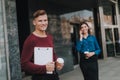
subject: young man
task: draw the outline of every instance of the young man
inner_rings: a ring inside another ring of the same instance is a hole
[[[21,56],[21,64],[22,70],[28,73],[32,74],[32,80],[59,80],[58,73],[57,75],[56,69],[61,70],[64,64],[58,65],[60,66],[55,65],[55,63],[57,59],[57,57],[55,53],[54,54],[53,41],[52,36],[46,33],[46,30],[48,26],[48,18],[47,14],[45,10],[37,10],[33,15],[33,25],[35,26],[35,30],[28,36],[24,43],[24,44]],[[46,65],[42,65],[34,64],[34,48],[36,47],[52,47],[53,49],[53,60],[52,62],[48,62]],[[47,72],[54,72],[51,74],[47,74]]]

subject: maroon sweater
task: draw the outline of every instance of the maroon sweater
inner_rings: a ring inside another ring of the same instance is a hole
[[[30,34],[26,40],[25,40],[21,56],[21,66],[23,71],[28,72],[32,74],[45,74],[46,72],[46,66],[44,65],[38,65],[34,64],[34,58],[33,60],[34,52],[34,47],[53,47],[53,40],[51,35],[47,35],[47,37],[38,37],[33,34]],[[53,61],[56,61],[57,58],[53,50]]]

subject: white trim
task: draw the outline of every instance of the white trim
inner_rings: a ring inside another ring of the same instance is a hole
[[[109,0],[112,2],[116,5],[114,7],[115,7],[115,12],[116,12],[116,22],[118,23],[115,25],[104,24],[104,17],[103,16],[104,16],[102,5],[101,7],[99,7],[99,12],[100,12],[100,22],[101,22],[101,30],[102,32],[101,32],[101,36],[102,36],[102,47],[103,47],[103,52],[104,54],[103,55],[104,58],[106,58],[107,57],[107,47],[106,47],[106,44],[107,43],[105,39],[105,29],[109,29],[109,28],[112,29],[112,33],[113,35],[112,35],[113,36],[113,44],[114,44],[114,47],[115,47],[115,37],[114,37],[114,31],[113,30],[114,28],[118,28],[119,31],[119,34],[120,34],[120,27],[119,26],[120,26],[120,22],[119,22],[119,10],[118,10],[118,4],[117,3],[118,3],[118,0],[114,0],[114,1],[113,0]],[[116,50],[114,50],[115,51],[115,56],[118,56],[116,55]],[[120,36],[119,37],[120,38]],[[115,49],[115,48],[114,48]]]
[[[105,36],[104,23],[103,11],[103,7],[101,6],[100,5],[99,10],[100,18],[101,28],[100,28],[102,32],[101,31],[102,42],[102,46],[103,54],[103,58],[106,59],[107,57],[107,52],[106,43]]]
[[[116,4],[117,4],[117,0],[109,0],[112,2]]]

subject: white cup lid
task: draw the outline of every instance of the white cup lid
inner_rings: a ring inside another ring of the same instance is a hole
[[[64,59],[62,58],[57,58],[57,62],[62,63],[64,63]]]

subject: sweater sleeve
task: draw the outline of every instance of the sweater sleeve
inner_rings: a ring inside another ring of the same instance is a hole
[[[49,35],[51,39],[50,40],[52,41],[53,51],[53,61],[55,62],[56,61],[58,57],[55,52],[54,47],[53,37],[50,35]]]
[[[34,48],[33,43],[31,39],[26,39],[25,43],[24,44],[21,56],[21,66],[22,70],[31,74],[42,74],[46,73],[46,69],[45,65],[38,65],[34,64],[31,60],[33,59],[33,54]]]

